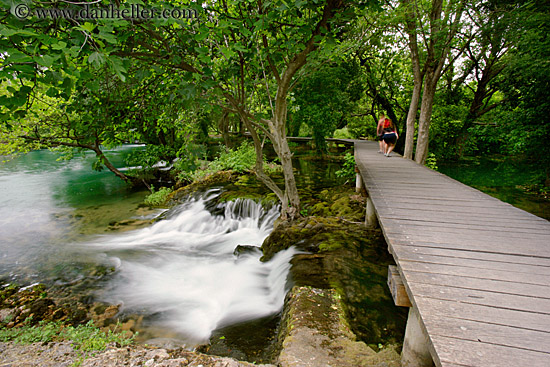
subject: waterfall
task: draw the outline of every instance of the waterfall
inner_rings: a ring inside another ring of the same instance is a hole
[[[235,323],[271,315],[279,312],[282,308],[287,288],[286,280],[292,256],[298,251],[292,248],[281,252],[267,263],[259,262],[261,251],[246,251],[237,256],[233,252],[238,245],[254,246],[259,247],[272,229],[274,220],[278,217],[279,207],[266,209],[252,200],[241,199],[223,204],[213,204],[220,191],[213,190],[199,197],[190,199],[167,214],[165,218],[147,228],[124,234],[102,237],[87,245],[93,247],[95,252],[99,248],[107,259],[116,265],[116,276],[107,287],[104,294],[105,301],[122,304],[125,311],[154,315],[154,327],[163,328],[173,331],[190,346],[207,342],[211,334],[215,329]]]

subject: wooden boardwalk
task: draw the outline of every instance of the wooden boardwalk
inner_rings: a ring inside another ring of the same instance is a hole
[[[441,174],[396,155],[388,158],[378,152],[378,142],[357,141],[355,145],[355,158],[366,189],[375,209],[378,221],[396,263],[411,303],[419,316],[421,329],[428,338],[427,347],[436,366],[522,367],[550,367],[550,222],[505,203]]]

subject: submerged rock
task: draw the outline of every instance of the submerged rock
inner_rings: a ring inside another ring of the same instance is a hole
[[[266,239],[262,246],[263,256],[262,261],[268,261],[278,252],[293,246],[305,251],[313,253],[319,253],[333,251],[343,247],[348,243],[352,242],[367,242],[368,239],[377,239],[379,236],[379,232],[366,230],[364,226],[335,217],[324,217],[310,216],[294,222],[281,222]]]
[[[261,249],[259,247],[251,245],[238,245],[235,249],[233,253],[237,258],[245,254],[259,254],[261,253]]]

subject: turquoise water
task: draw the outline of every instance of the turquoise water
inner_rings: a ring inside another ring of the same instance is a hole
[[[269,262],[260,262],[261,251],[257,250],[237,256],[233,252],[238,245],[259,246],[270,232],[278,211],[277,207],[266,209],[247,199],[217,205],[214,199],[220,194],[220,190],[214,190],[176,206],[163,214],[164,219],[139,229],[123,232],[108,229],[111,222],[135,218],[154,217],[158,211],[144,213],[140,205],[148,192],[143,190],[133,190],[109,171],[95,172],[90,168],[95,159],[94,154],[85,154],[70,161],[57,161],[58,155],[45,149],[17,157],[0,165],[0,281],[28,285],[36,282],[61,286],[77,297],[83,297],[123,306],[122,315],[143,315],[138,328],[142,338],[174,336],[189,346],[206,342],[213,330],[256,319],[270,319],[281,310],[287,288],[286,279],[294,249],[283,251]],[[304,162],[298,166],[308,173],[297,176],[297,180],[309,187],[319,187],[332,177],[337,165],[317,170],[315,162]],[[116,167],[123,167],[124,155],[135,148],[129,146],[105,152]],[[243,336],[246,340],[252,335],[251,331]]]
[[[137,214],[138,206],[143,200],[147,192],[143,190],[133,190],[109,171],[96,172],[90,168],[95,159],[95,154],[86,153],[69,161],[57,161],[59,154],[46,150],[41,150],[18,156],[0,164],[0,278],[22,282],[42,281],[43,272],[60,258],[60,254],[66,253],[71,243],[85,236],[104,232],[110,222],[131,218]],[[117,167],[123,167],[124,156],[135,147],[127,146],[105,152]],[[4,160],[9,157],[0,157]]]

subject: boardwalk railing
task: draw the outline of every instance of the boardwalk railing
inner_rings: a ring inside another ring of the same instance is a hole
[[[396,265],[392,287],[404,289],[411,304],[405,337],[402,360],[403,366],[473,366],[492,367],[513,366],[550,367],[550,222],[507,204],[441,174],[396,155],[388,158],[377,152],[378,144],[374,142],[358,141],[355,145],[355,156],[358,169],[359,186],[364,186],[368,194],[366,224],[380,226]]]

